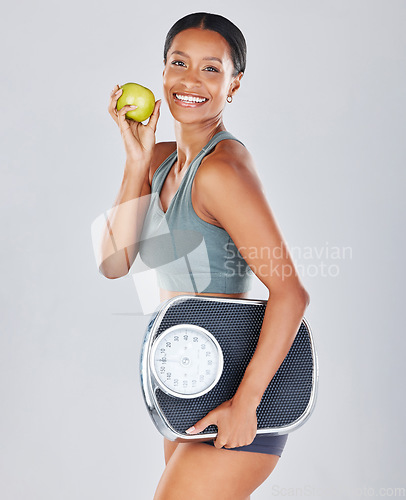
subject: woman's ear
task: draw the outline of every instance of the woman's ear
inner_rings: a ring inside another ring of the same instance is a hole
[[[239,88],[241,84],[241,79],[243,75],[243,72],[240,72],[233,80],[230,86],[230,90],[228,95],[234,95],[237,91]]]

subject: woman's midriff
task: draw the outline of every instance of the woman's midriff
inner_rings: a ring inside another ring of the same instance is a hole
[[[162,302],[170,298],[180,295],[185,295],[208,296],[216,296],[220,297],[239,298],[248,298],[248,292],[238,293],[233,294],[219,293],[204,293],[184,292],[180,292],[165,290],[160,288],[160,301]]]

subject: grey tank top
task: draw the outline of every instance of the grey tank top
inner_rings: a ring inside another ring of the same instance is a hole
[[[157,168],[153,176],[151,186],[151,195],[140,238],[139,253],[142,260],[145,265],[156,270],[158,287],[172,291],[202,293],[242,293],[251,289],[253,272],[243,258],[226,230],[201,219],[194,210],[191,199],[192,182],[203,157],[213,150],[217,143],[225,139],[232,139],[242,143],[227,131],[220,131],[208,142],[190,164],[166,212],[161,209],[159,196],[166,177],[177,158],[176,150]]]

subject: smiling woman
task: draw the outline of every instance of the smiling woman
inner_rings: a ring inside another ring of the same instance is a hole
[[[209,295],[223,297],[246,297],[254,274],[263,282],[272,298],[267,304],[257,347],[234,396],[210,412],[190,429],[189,433],[198,433],[214,422],[218,429],[216,441],[177,443],[164,439],[165,468],[153,499],[220,499],[245,500],[271,474],[283,451],[288,435],[273,436],[257,435],[256,410],[267,387],[291,347],[309,301],[309,296],[299,279],[283,238],[266,198],[252,158],[243,143],[226,130],[223,120],[223,109],[239,89],[246,65],[246,43],[241,31],[229,20],[216,14],[193,13],[177,21],[168,32],[164,49],[163,94],[174,120],[176,141],[155,143],[155,134],[161,102],[156,101],[154,111],[146,125],[125,120],[126,106],[117,112],[118,86],[113,89],[108,110],[120,128],[127,154],[122,185],[108,221],[100,251],[101,259],[100,270],[106,277],[115,278],[127,274],[137,255],[149,266],[156,269],[161,301],[180,294]],[[283,277],[268,270],[280,266],[292,271]],[[270,258],[262,249],[283,249]],[[149,203],[125,203],[147,198]]]
[[[165,65],[163,75],[164,95],[174,119],[184,123],[190,123],[195,120],[195,113],[189,113],[191,109],[198,110],[200,118],[208,120],[207,126],[218,126],[219,118],[223,110],[226,98],[232,95],[238,90],[243,71],[236,72],[232,58],[229,44],[224,37],[215,31],[197,27],[184,29],[172,38],[172,43],[164,54]]]

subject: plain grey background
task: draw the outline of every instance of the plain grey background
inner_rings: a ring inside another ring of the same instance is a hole
[[[248,43],[248,63],[240,91],[225,113],[225,127],[245,143],[254,157],[271,206],[312,299],[305,315],[312,327],[321,368],[317,406],[308,423],[290,435],[284,452],[274,472],[251,497],[264,500],[276,497],[349,498],[400,496],[405,487],[404,316],[404,254],[405,80],[406,2],[393,0],[302,0],[153,2],[106,1],[30,2],[26,0],[5,5],[1,21],[1,219],[2,237],[0,371],[0,494],[3,500],[90,500],[151,499],[164,468],[163,441],[146,412],[139,383],[139,351],[148,316],[143,315],[132,274],[118,280],[108,280],[98,273],[92,248],[91,225],[116,199],[123,172],[124,150],[118,129],[106,110],[113,85],[134,81],[149,87],[161,98],[162,50],[166,32],[177,19],[195,10],[213,12],[227,16],[242,29]],[[157,140],[174,140],[172,121],[165,103],[158,126]],[[266,298],[264,287],[258,280],[250,297]]]

